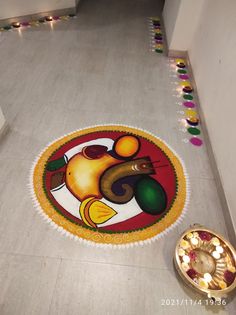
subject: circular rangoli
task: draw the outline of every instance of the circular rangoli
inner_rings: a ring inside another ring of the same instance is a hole
[[[107,125],[88,128],[76,131],[57,140],[49,145],[40,155],[32,168],[31,185],[34,201],[42,215],[46,216],[48,221],[64,233],[76,239],[82,240],[99,245],[124,245],[141,244],[157,238],[172,227],[179,221],[186,207],[187,197],[187,181],[184,167],[177,155],[167,144],[155,136],[145,131],[127,126],[115,125]]]

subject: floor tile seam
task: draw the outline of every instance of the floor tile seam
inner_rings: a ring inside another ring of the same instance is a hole
[[[0,255],[17,256],[19,256],[31,258],[48,259],[62,261],[60,262],[65,261],[78,262],[82,264],[95,264],[99,265],[112,266],[125,267],[138,269],[157,270],[164,270],[169,271],[172,269],[168,268],[162,268],[146,266],[141,265],[129,264],[121,264],[110,262],[105,262],[86,260],[82,260],[75,258],[62,257],[61,255],[60,257],[54,256],[50,256],[27,254],[10,252],[0,251]]]

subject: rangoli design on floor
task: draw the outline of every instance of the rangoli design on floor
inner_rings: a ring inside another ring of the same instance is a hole
[[[175,75],[171,76],[176,78],[176,89],[177,97],[183,99],[177,103],[185,109],[177,112],[184,116],[184,118],[180,118],[179,121],[182,127],[180,130],[191,136],[182,140],[186,143],[190,143],[196,147],[200,147],[204,144],[201,135],[200,120],[199,115],[197,109],[196,96],[196,92],[194,92],[193,85],[190,79],[190,74],[187,66],[187,62],[184,58],[171,59],[170,57],[169,61],[172,73]]]
[[[121,245],[142,244],[158,238],[169,229],[174,227],[180,220],[185,210],[188,197],[187,177],[183,164],[177,156],[164,141],[145,131],[127,126],[113,125],[107,125],[88,128],[74,132],[59,139],[48,146],[40,155],[32,168],[31,185],[33,197],[38,210],[54,226],[64,233],[76,239],[103,245]]]
[[[150,17],[148,20],[150,32],[151,47],[151,51],[153,51],[157,53],[163,53],[164,49],[163,40],[163,30],[162,32],[161,22],[159,17]]]

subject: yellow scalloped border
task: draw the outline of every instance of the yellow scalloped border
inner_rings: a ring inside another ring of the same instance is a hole
[[[65,136],[48,146],[38,159],[33,172],[33,186],[35,195],[44,213],[56,224],[71,233],[80,238],[97,243],[119,245],[142,241],[152,238],[159,234],[172,225],[180,216],[184,208],[186,200],[186,187],[187,185],[183,167],[181,163],[177,157],[164,142],[152,135],[142,130],[126,126],[112,125],[108,125],[106,126],[98,126],[76,131],[66,136]],[[55,210],[49,201],[43,189],[43,177],[45,166],[49,158],[58,148],[74,138],[91,133],[102,131],[115,131],[131,133],[144,138],[152,142],[160,148],[168,156],[174,167],[176,172],[178,187],[176,198],[169,211],[162,220],[144,229],[139,231],[119,233],[120,234],[108,234],[97,231],[90,230],[71,222]]]

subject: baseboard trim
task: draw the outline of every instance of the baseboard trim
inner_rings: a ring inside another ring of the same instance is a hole
[[[183,51],[169,50],[168,53],[168,57],[176,58],[181,57],[186,59],[191,80],[195,93],[195,98],[198,105],[198,109],[201,120],[201,125],[204,135],[204,139],[208,154],[216,185],[218,194],[220,201],[224,217],[228,232],[228,236],[232,244],[236,247],[236,236],[235,229],[227,200],[223,186],[220,174],[215,157],[213,148],[211,143],[204,113],[200,104],[201,104],[199,96],[197,92],[197,87],[192,66],[191,65],[189,56],[187,51]]]
[[[54,10],[43,12],[32,14],[21,16],[13,17],[5,19],[1,19],[0,22],[0,27],[3,27],[4,25],[8,25],[14,22],[19,22],[26,21],[37,20],[45,16],[61,16],[71,14],[76,14],[77,10],[77,9],[76,5],[75,7],[72,7]]]
[[[168,50],[168,57],[174,58],[178,58],[178,57],[186,59],[191,80],[195,93],[195,98],[198,105],[198,109],[201,120],[201,125],[204,135],[204,139],[208,154],[210,162],[216,185],[217,190],[221,205],[224,217],[228,232],[228,236],[232,244],[236,247],[236,234],[234,225],[229,207],[223,186],[219,170],[217,164],[213,148],[211,144],[210,138],[208,130],[204,113],[202,109],[200,100],[199,96],[197,92],[197,86],[195,81],[193,68],[192,68],[189,56],[187,51]]]
[[[202,109],[200,100],[199,96],[197,92],[197,87],[196,82],[194,76],[194,72],[190,62],[189,56],[187,51],[186,53],[186,59],[190,75],[192,80],[192,84],[195,92],[195,96],[198,106],[198,110],[200,115],[201,121],[201,125],[204,135],[204,139],[208,154],[209,158],[217,189],[218,194],[220,201],[223,213],[228,232],[228,236],[232,244],[236,247],[236,236],[235,229],[227,200],[223,186],[220,174],[216,160],[213,148],[211,143],[209,134],[204,113]]]
[[[173,50],[169,50],[168,48],[168,57],[173,58],[179,58],[177,57],[182,58],[186,58],[187,60],[188,55],[187,51]]]

